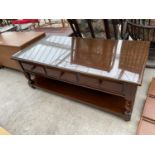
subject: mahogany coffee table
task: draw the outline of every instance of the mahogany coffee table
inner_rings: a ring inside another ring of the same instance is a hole
[[[120,41],[97,39],[88,39],[57,36],[46,36],[46,37],[37,42],[31,46],[17,53],[13,57],[13,59],[17,60],[21,66],[28,81],[31,87],[40,88],[51,91],[81,102],[88,103],[95,106],[105,110],[106,111],[111,112],[122,117],[126,120],[130,120],[135,98],[137,87],[142,84],[143,75],[148,55],[149,42],[143,41]]]
[[[21,69],[17,62],[16,62],[13,60],[11,60],[11,56],[17,52],[21,50],[38,40],[45,36],[45,33],[43,32],[5,32],[0,35],[0,67],[8,67],[14,69],[20,70]]]

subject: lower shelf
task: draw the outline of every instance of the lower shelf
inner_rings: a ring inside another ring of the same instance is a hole
[[[63,96],[68,97],[77,101],[83,102],[102,109],[109,112],[113,113],[124,118],[124,112],[125,108],[124,107],[125,103],[125,99],[119,96],[117,96],[109,94],[104,93],[99,91],[93,90],[86,88],[80,87],[82,86],[77,86],[63,82],[51,79],[45,78],[40,76],[36,76],[33,86],[36,87],[56,93]]]

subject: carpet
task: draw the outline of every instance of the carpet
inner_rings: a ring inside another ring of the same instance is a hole
[[[22,73],[12,70],[4,68],[0,70],[0,125],[4,127],[12,134],[36,134],[38,135],[43,134],[60,135],[65,134],[69,135],[90,134],[96,135],[103,134],[123,134],[128,135],[136,133],[137,127],[146,97],[146,94],[151,80],[154,75],[154,69],[146,69],[145,72],[142,86],[138,88],[136,96],[135,104],[131,120],[127,122],[120,118],[114,115],[108,113],[80,103],[58,96],[48,92],[37,89],[33,89],[28,86],[27,81]]]

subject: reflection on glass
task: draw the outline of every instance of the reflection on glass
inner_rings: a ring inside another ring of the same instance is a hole
[[[73,38],[72,52],[71,57],[71,63],[76,64],[103,70],[108,72],[111,70],[115,60],[116,51],[116,47],[117,45],[116,41],[110,41],[110,40],[105,42],[102,40],[98,39],[94,42],[92,42],[92,39],[87,39],[83,40],[79,38]]]
[[[122,68],[120,69],[125,70],[136,73],[140,73],[143,67],[143,64],[146,58],[146,55],[144,54],[143,53],[144,48],[146,48],[145,42],[144,44],[141,44],[141,42],[124,41],[122,45],[120,59],[119,68]],[[143,50],[139,50],[142,49],[143,49]]]

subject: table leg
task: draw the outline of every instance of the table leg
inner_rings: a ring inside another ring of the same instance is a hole
[[[23,71],[25,76],[28,80],[28,84],[31,88],[35,88],[36,87],[32,84],[34,84],[34,80],[32,78],[30,73],[26,72],[21,62],[19,62],[20,65]]]
[[[125,115],[124,119],[127,121],[129,121],[131,118],[132,108],[131,104],[132,106],[131,102],[126,100],[125,105],[125,110],[124,115]]]
[[[32,84],[34,84],[34,80],[31,78],[31,74],[27,72],[23,73],[25,74],[25,76],[28,80],[28,84],[30,87],[35,89],[35,86]]]
[[[136,85],[128,84],[124,84],[124,86],[125,100],[126,100],[124,108],[125,108],[124,113],[124,119],[127,121],[129,121],[131,118],[132,111],[133,109],[135,98],[137,87]]]

